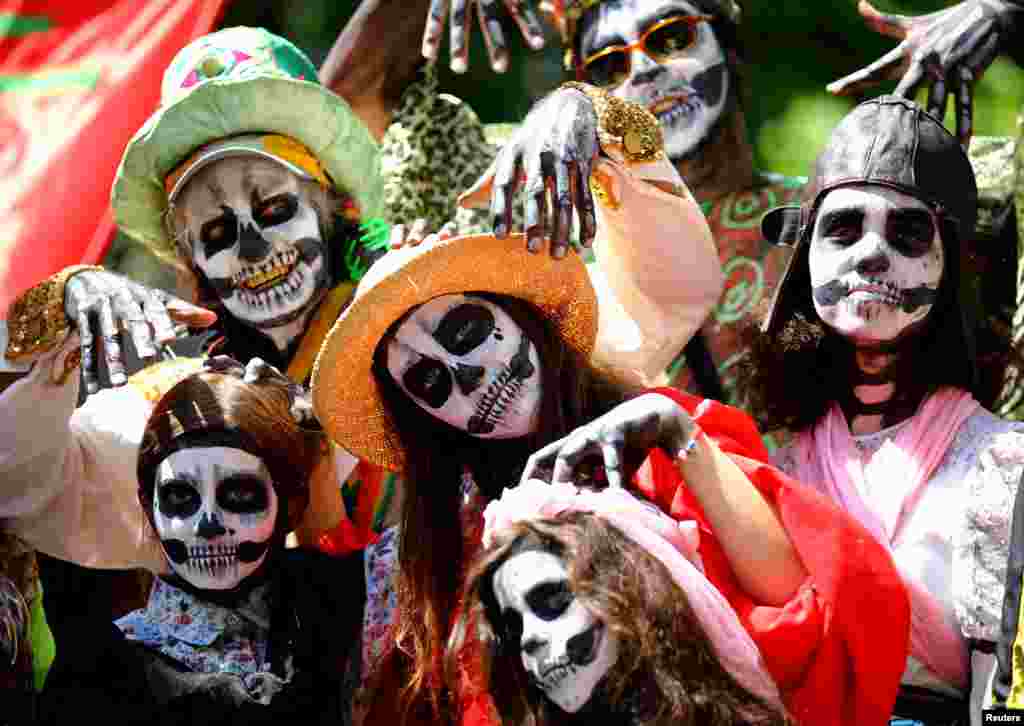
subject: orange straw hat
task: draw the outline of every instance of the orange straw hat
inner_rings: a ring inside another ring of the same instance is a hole
[[[375,350],[389,328],[413,308],[441,295],[480,292],[506,295],[532,304],[554,325],[567,345],[588,360],[596,341],[598,318],[597,299],[582,258],[573,251],[563,260],[554,260],[549,254],[528,252],[523,234],[500,239],[488,234],[463,236],[390,251],[372,266],[360,283],[352,303],[334,325],[321,347],[312,375],[313,406],[317,416],[330,438],[353,454],[390,470],[401,471],[405,464],[405,451],[386,411],[371,370]]]

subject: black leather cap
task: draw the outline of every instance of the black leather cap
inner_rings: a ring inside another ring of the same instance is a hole
[[[777,332],[793,314],[812,310],[808,261],[808,249],[815,218],[822,199],[831,190],[844,186],[880,185],[892,188],[917,198],[929,205],[941,220],[954,223],[958,232],[955,236],[942,234],[948,260],[960,256],[959,243],[973,234],[977,216],[977,190],[975,176],[967,155],[954,136],[945,129],[940,121],[909,100],[894,96],[884,96],[861,103],[839,123],[815,163],[813,175],[804,190],[802,207],[782,207],[769,211],[762,220],[762,232],[769,241],[797,246],[776,291],[769,315],[762,328],[770,334]]]

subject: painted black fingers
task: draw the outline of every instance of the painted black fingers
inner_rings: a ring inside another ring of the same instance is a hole
[[[490,212],[492,218],[494,234],[499,238],[503,238],[507,236],[511,227],[516,188],[519,180],[520,158],[517,148],[507,147],[499,156],[495,163]]]
[[[477,9],[478,20],[482,31],[492,68],[496,73],[504,73],[508,67],[508,51],[500,19],[500,13],[497,0],[478,0]]]
[[[895,88],[894,94],[909,99],[913,99],[916,94],[926,80],[925,66],[926,62],[925,54],[915,53],[911,60],[910,66]]]
[[[468,67],[468,48],[469,16],[467,9],[467,4],[469,0],[451,0],[450,33],[450,47],[451,57],[450,68],[457,73],[464,73]]]
[[[118,286],[112,291],[112,301],[115,315],[120,324],[120,328],[129,332],[137,354],[141,359],[155,358],[158,353],[153,337],[153,333],[140,301],[136,297],[126,283]]]
[[[839,95],[857,94],[871,87],[884,80],[890,80],[896,77],[907,62],[904,54],[909,45],[904,41],[894,48],[870,64],[827,85],[827,90],[831,93]]]
[[[157,344],[164,344],[176,338],[173,321],[166,307],[169,295],[161,291],[147,289],[142,292],[142,303],[144,315],[153,330],[153,337]]]
[[[592,171],[592,162],[589,158],[577,160],[574,171],[573,181],[575,202],[579,216],[580,224],[580,242],[585,247],[590,247],[596,235],[597,227],[595,205],[590,184],[590,179]]]
[[[531,6],[521,0],[504,0],[512,17],[529,46],[534,50],[538,50],[544,47],[545,41],[543,28]]]
[[[92,394],[99,390],[99,385],[97,369],[95,337],[93,331],[89,313],[83,309],[76,316],[77,326],[80,338],[82,379],[88,394]]]
[[[964,66],[959,71],[959,81],[956,91],[956,135],[961,145],[965,150],[968,146],[973,132],[973,93],[974,75],[970,68]]]
[[[601,443],[594,435],[593,427],[589,426],[577,430],[564,439],[556,457],[554,461],[551,479],[552,483],[574,483],[578,466],[587,456],[601,453]]]
[[[448,0],[432,0],[428,14],[422,44],[422,55],[429,60],[435,60],[438,56],[444,23],[448,8]]]
[[[944,117],[948,101],[949,94],[947,85],[944,78],[932,79],[929,89],[927,105],[927,111],[941,121]]]
[[[571,186],[571,173],[575,167],[574,161],[561,159],[553,162],[553,193],[552,216],[553,228],[551,236],[552,242],[552,255],[557,259],[563,258],[568,254],[573,216],[573,198]]]
[[[111,297],[103,294],[99,300],[97,310],[100,336],[102,343],[104,356],[107,366],[110,384],[115,387],[123,385],[127,382],[123,354]]]
[[[601,442],[601,449],[605,472],[609,486],[616,487],[622,487],[624,483],[625,448],[626,444],[622,431],[614,429],[604,433]]]

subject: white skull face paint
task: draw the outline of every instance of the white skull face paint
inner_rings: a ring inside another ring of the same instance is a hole
[[[277,163],[254,155],[227,158],[211,163],[187,183],[176,204],[183,210],[195,265],[203,273],[231,315],[271,337],[280,351],[286,349],[301,332],[327,287],[327,256],[318,214],[298,176]]]
[[[595,58],[585,70],[585,80],[600,86],[608,86],[613,95],[645,106],[657,117],[663,128],[666,154],[676,162],[694,152],[719,121],[728,101],[730,77],[725,53],[708,21],[691,24],[682,21],[668,22],[673,19],[704,15],[699,9],[684,0],[609,0],[599,5],[584,17],[581,39],[581,60]],[[638,46],[624,53],[609,53],[596,59],[595,54],[614,48],[640,43],[641,38],[646,38],[645,45],[650,55]],[[620,78],[625,79],[617,86],[610,85]]]
[[[501,307],[487,300],[470,295],[442,295],[420,306],[398,328],[387,349],[387,367],[394,381],[422,408],[440,420],[481,438],[511,438],[525,435],[536,430],[542,392],[540,361],[535,345]]]
[[[939,230],[933,214],[923,202],[911,196],[887,187],[868,185],[835,189],[824,197],[817,215],[809,252],[809,266],[815,310],[824,322],[837,332],[859,344],[891,341],[913,324],[924,319],[934,305],[944,270],[944,252]]]
[[[572,592],[564,562],[552,553],[539,550],[527,550],[510,557],[493,574],[493,591],[502,615],[501,632],[514,644],[518,640],[523,665],[531,680],[551,701],[565,712],[576,713],[591,700],[595,689],[618,659],[618,641],[584,606]]]
[[[154,524],[165,552],[175,573],[196,588],[208,590],[230,590],[258,569],[265,558],[274,532],[278,510],[278,499],[268,471],[261,459],[246,451],[230,447],[215,446],[181,449],[168,455],[157,468],[153,501]]]

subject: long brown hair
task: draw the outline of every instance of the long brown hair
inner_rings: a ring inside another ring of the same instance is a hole
[[[445,660],[450,680],[456,678],[458,656],[468,638],[478,638],[491,694],[504,725],[556,726],[607,717],[588,708],[587,717],[566,715],[530,683],[521,661],[520,646],[500,630],[500,610],[493,591],[493,577],[500,566],[520,551],[538,549],[552,553],[566,561],[571,590],[619,641],[619,656],[594,698],[623,721],[636,726],[728,726],[742,724],[781,726],[790,722],[785,715],[742,688],[719,663],[685,596],[663,564],[607,521],[593,513],[569,511],[552,518],[518,523],[498,534],[492,546],[479,557],[467,579],[464,601],[466,606],[453,632]]]
[[[614,407],[630,395],[625,385],[591,366],[563,342],[554,326],[529,304],[517,299],[485,293],[466,292],[499,303],[537,346],[544,390],[537,432],[510,440],[481,439],[442,422],[419,407],[392,379],[386,365],[387,341],[404,319],[397,320],[376,348],[372,371],[385,407],[407,453],[400,547],[395,640],[378,671],[367,723],[407,723],[418,720],[433,722],[451,719],[441,676],[441,660],[463,573],[463,534],[460,523],[461,481],[466,470],[485,497],[494,498],[504,486],[517,481],[530,454]]]
[[[274,488],[286,511],[286,532],[294,528],[302,518],[308,499],[308,481],[320,455],[327,451],[322,431],[305,429],[297,424],[290,413],[290,399],[286,384],[272,380],[247,384],[236,376],[206,371],[202,371],[189,376],[169,389],[157,404],[146,425],[137,462],[138,497],[149,520],[153,525],[153,490],[157,465],[179,445],[182,435],[194,442],[205,436],[228,432],[248,443],[247,449],[258,452],[271,475]]]

